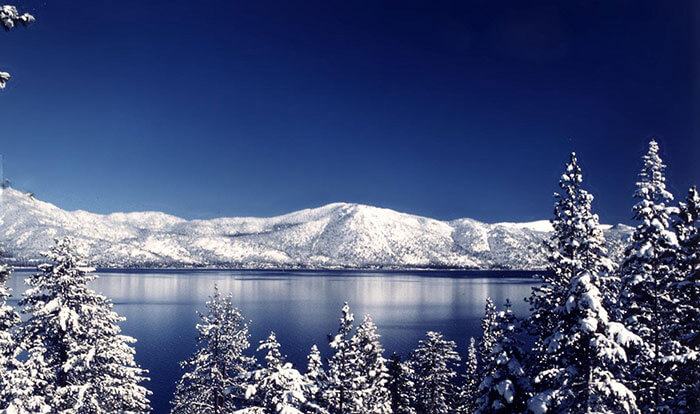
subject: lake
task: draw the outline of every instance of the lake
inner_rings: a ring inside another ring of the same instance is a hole
[[[394,351],[406,357],[428,330],[440,331],[449,339],[456,341],[463,357],[471,336],[478,336],[486,298],[491,297],[499,307],[509,297],[513,303],[513,311],[521,317],[528,313],[528,305],[523,301],[537,281],[531,272],[421,271],[392,272],[356,271],[268,271],[190,270],[184,271],[120,270],[97,272],[101,276],[90,286],[114,300],[116,312],[128,319],[122,325],[124,333],[136,338],[136,361],[150,372],[151,381],[145,385],[153,392],[151,399],[155,413],[167,413],[175,383],[181,374],[178,362],[187,358],[195,348],[197,310],[203,311],[205,302],[216,284],[223,294],[231,293],[236,304],[250,321],[251,345],[249,353],[254,351],[258,343],[274,330],[288,359],[303,371],[306,365],[306,356],[312,344],[317,344],[324,357],[331,356],[327,341],[328,334],[336,332],[343,302],[348,301],[358,323],[365,314],[370,314],[377,325],[387,357]],[[31,271],[15,271],[9,282],[16,297],[24,290],[23,280]]]

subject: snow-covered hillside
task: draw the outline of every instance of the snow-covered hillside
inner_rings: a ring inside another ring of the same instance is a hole
[[[159,212],[118,213],[103,215],[80,211],[67,212],[14,189],[0,190],[0,244],[11,262],[18,264],[34,263],[41,259],[39,253],[51,247],[54,237],[70,234],[94,265],[105,267],[171,267],[194,266],[254,268],[284,268],[297,267],[322,268],[483,268],[535,269],[545,265],[540,245],[550,227],[548,222],[486,224],[470,219],[462,219],[446,222],[365,205],[337,203],[270,218],[225,218],[189,221]],[[613,255],[620,251],[623,241],[631,232],[631,228],[620,225],[605,228]]]

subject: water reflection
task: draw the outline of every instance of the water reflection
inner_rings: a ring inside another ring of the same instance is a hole
[[[471,336],[477,336],[486,298],[490,296],[499,306],[509,297],[513,303],[516,314],[525,315],[528,306],[522,299],[527,296],[535,281],[525,277],[498,277],[493,273],[434,272],[428,273],[210,271],[159,272],[122,271],[101,273],[101,277],[92,283],[93,288],[112,298],[116,311],[128,319],[122,325],[125,333],[137,338],[137,361],[151,372],[152,381],[148,385],[153,392],[154,412],[167,412],[168,402],[179,374],[178,361],[185,359],[194,349],[196,310],[201,310],[215,283],[223,293],[230,293],[246,317],[251,320],[251,342],[254,346],[273,329],[291,361],[303,367],[306,355],[312,344],[317,343],[324,356],[329,356],[326,334],[336,331],[341,304],[348,300],[357,320],[369,312],[377,324],[385,348],[405,355],[412,350],[427,330],[438,330],[457,342],[463,353]],[[9,283],[16,294],[24,290],[23,280],[30,272],[15,272]]]

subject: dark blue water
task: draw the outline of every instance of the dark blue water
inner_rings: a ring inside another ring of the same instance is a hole
[[[448,338],[456,341],[463,356],[471,336],[478,336],[486,298],[490,296],[499,306],[510,297],[516,314],[525,315],[528,308],[523,300],[536,282],[529,273],[475,272],[314,272],[292,271],[122,271],[99,272],[101,277],[92,283],[92,287],[114,300],[116,312],[128,319],[122,325],[124,333],[137,338],[136,357],[141,366],[149,370],[151,379],[147,386],[153,393],[151,399],[156,413],[167,413],[175,382],[181,374],[178,362],[187,358],[194,350],[197,318],[195,311],[202,310],[216,283],[223,294],[231,293],[237,305],[251,322],[251,354],[261,339],[274,329],[285,353],[301,370],[306,366],[305,357],[312,344],[317,344],[324,356],[328,356],[327,335],[336,331],[342,303],[348,301],[359,322],[364,314],[372,314],[386,350],[408,355],[428,329],[440,331]],[[24,290],[23,280],[30,272],[16,271],[9,283],[16,296]]]

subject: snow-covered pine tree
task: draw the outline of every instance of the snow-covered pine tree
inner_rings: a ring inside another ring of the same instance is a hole
[[[305,378],[309,386],[306,393],[307,407],[308,411],[318,414],[324,414],[327,412],[323,407],[323,402],[322,395],[327,386],[326,374],[323,365],[323,361],[318,347],[314,344],[311,348],[309,355],[307,357],[307,370],[305,374]]]
[[[268,414],[278,413],[283,414],[301,414],[306,404],[306,396],[311,385],[303,375],[293,368],[291,363],[286,362],[280,351],[280,345],[273,331],[261,344],[256,351],[267,351],[265,358],[265,367],[255,370],[252,374],[253,383],[247,388],[246,397],[253,402],[249,408],[242,412],[262,412]]]
[[[526,322],[529,333],[535,337],[535,343],[528,364],[529,377],[533,378],[555,366],[557,361],[548,361],[551,357],[544,343],[557,325],[560,313],[555,310],[563,306],[572,278],[584,271],[590,271],[599,281],[598,285],[602,289],[605,301],[608,306],[615,302],[617,281],[614,275],[615,265],[607,256],[604,236],[600,228],[598,216],[592,212],[592,195],[582,188],[583,176],[576,156],[573,152],[558,183],[562,193],[555,193],[554,217],[551,221],[554,230],[549,240],[545,241],[544,246],[548,261],[547,272],[541,275],[542,283],[533,289],[528,301],[530,305],[531,314]],[[535,382],[535,391],[545,391]]]
[[[12,376],[20,363],[17,359],[18,353],[18,346],[15,340],[14,335],[15,330],[21,321],[19,314],[7,303],[7,299],[11,296],[11,291],[6,284],[13,270],[6,264],[0,262],[0,410],[6,409],[14,398],[13,394],[20,390],[15,390],[12,381],[11,374]]]
[[[9,5],[0,5],[0,23],[5,31],[9,31],[10,30],[18,25],[27,26],[35,20],[33,16],[27,13],[20,14],[15,6]],[[4,89],[11,76],[9,73],[0,71],[0,89]]]
[[[416,412],[413,406],[415,402],[414,399],[415,388],[414,383],[414,373],[409,363],[402,362],[400,355],[393,353],[388,362],[387,366],[389,377],[389,382],[387,386],[389,390],[391,398],[391,412],[395,414],[415,414]]]
[[[542,275],[542,284],[534,288],[528,300],[532,313],[528,322],[531,332],[541,340],[548,335],[556,324],[553,314],[554,309],[562,305],[562,301],[568,289],[570,279],[584,270],[590,271],[605,282],[601,287],[609,306],[615,299],[617,282],[614,275],[615,265],[608,257],[604,235],[600,227],[598,216],[592,212],[592,195],[582,188],[583,176],[575,153],[571,153],[569,162],[565,165],[565,171],[558,184],[562,190],[561,194],[555,192],[554,218],[550,220],[554,230],[549,240],[545,241],[544,247],[547,254],[548,265],[547,272]]]
[[[620,309],[626,326],[644,340],[641,350],[632,354],[631,370],[628,376],[630,386],[638,399],[639,409],[651,413],[669,411],[675,389],[672,373],[673,365],[664,363],[666,357],[680,354],[677,343],[670,338],[670,328],[678,324],[678,301],[670,288],[679,248],[677,237],[671,229],[670,217],[676,209],[668,205],[674,197],[666,190],[664,171],[665,167],[659,155],[659,147],[656,141],[651,140],[647,154],[643,158],[643,166],[634,196],[639,200],[633,208],[634,218],[639,223],[633,234],[620,270],[621,278]]]
[[[668,359],[678,364],[676,378],[678,382],[675,387],[674,408],[679,412],[700,412],[700,196],[696,187],[690,187],[686,201],[679,204],[679,210],[674,223],[674,227],[680,246],[680,253],[671,287],[671,292],[678,300],[679,323],[672,328],[671,337],[679,343],[686,352]]]
[[[604,298],[597,285],[601,281],[588,272],[584,271],[570,279],[564,305],[555,308],[557,324],[542,345],[552,365],[534,378],[534,382],[539,385],[538,391],[528,402],[528,408],[535,413],[553,412],[580,413],[638,413],[635,395],[622,383],[622,371],[627,362],[626,348],[641,344],[641,339],[620,323],[612,321],[604,305]]]
[[[478,407],[477,403],[479,387],[482,380],[483,376],[479,371],[478,357],[475,343],[475,339],[471,336],[465,363],[465,368],[462,377],[462,384],[460,388],[458,400],[459,404],[457,408],[457,413],[462,414],[471,414],[475,413]]]
[[[215,292],[206,303],[207,314],[199,313],[201,323],[196,326],[199,333],[197,340],[198,348],[189,359],[181,363],[182,368],[186,371],[178,382],[172,404],[172,413],[183,414],[213,414],[234,412],[245,398],[245,376],[254,364],[254,359],[243,354],[249,346],[248,326],[242,314],[233,304],[231,295],[223,296],[215,286]]]
[[[360,379],[360,386],[358,393],[361,413],[386,414],[391,413],[391,401],[389,391],[387,387],[389,377],[386,366],[386,361],[383,355],[384,350],[379,341],[380,336],[376,333],[377,328],[370,316],[366,315],[362,323],[358,326],[357,331],[351,341],[353,347],[357,350],[359,366],[357,368]]]
[[[37,266],[40,272],[29,277],[26,282],[30,286],[20,303],[29,318],[20,328],[21,345],[27,350],[27,358],[20,368],[25,371],[24,380],[29,379],[31,390],[19,398],[16,405],[26,407],[43,398],[53,412],[79,413],[148,412],[150,408],[147,397],[149,393],[140,383],[145,380],[146,371],[141,369],[134,361],[134,350],[130,345],[135,339],[122,335],[118,323],[125,320],[112,310],[112,301],[88,288],[87,283],[97,277],[75,252],[71,239],[67,237],[56,241],[56,245],[45,255],[51,262]]]
[[[338,334],[330,338],[330,347],[336,351],[328,361],[327,386],[323,392],[324,407],[332,414],[342,414],[359,412],[358,403],[358,391],[361,385],[361,379],[357,369],[360,365],[358,351],[352,342],[354,316],[350,311],[349,305],[346,301],[342,308]]]
[[[530,387],[523,366],[526,356],[523,350],[522,344],[517,337],[521,332],[520,323],[512,312],[510,300],[506,300],[503,311],[499,312],[494,327],[494,335],[496,340],[488,365],[484,367],[485,376],[478,388],[480,395],[477,401],[478,408],[476,413],[520,413],[525,411],[527,397]]]
[[[478,362],[480,366],[487,366],[489,363],[492,355],[492,351],[497,339],[495,336],[494,331],[497,319],[497,310],[493,300],[487,296],[484,316],[481,321],[482,335],[478,345]],[[479,378],[478,380],[479,384],[483,378]]]
[[[452,341],[444,339],[442,333],[430,331],[426,335],[426,339],[420,340],[418,348],[411,354],[411,363],[415,373],[415,389],[416,411],[421,414],[443,414],[452,413],[456,398],[454,380],[457,375],[455,368],[461,359],[455,350],[457,345]]]

